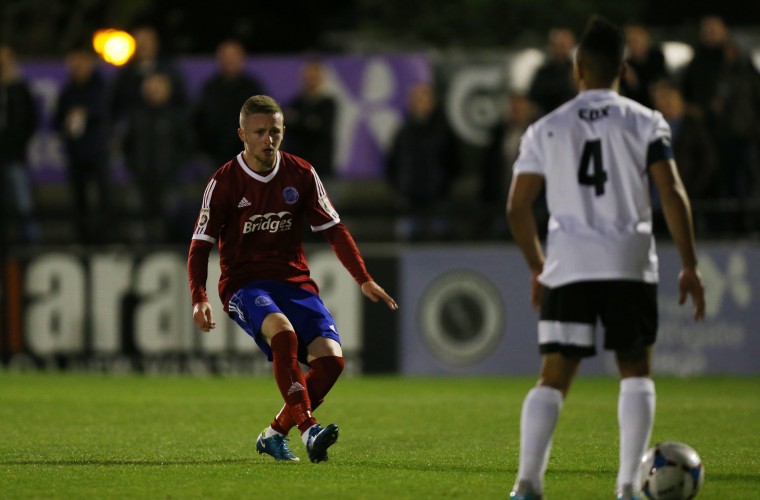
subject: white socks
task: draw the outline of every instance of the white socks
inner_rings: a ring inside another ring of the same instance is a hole
[[[302,442],[303,440],[304,445],[308,446],[308,442],[310,437],[310,432],[309,432],[314,426],[319,424],[315,424],[301,434]]]
[[[266,428],[264,432],[264,436],[265,438],[269,438],[275,435],[280,435],[282,434],[278,432],[273,429],[271,425]]]
[[[629,377],[621,380],[618,407],[618,419],[620,434],[620,461],[617,481],[618,489],[627,484],[632,485],[637,492],[640,488],[638,470],[641,458],[647,448],[651,435],[655,410],[655,387],[653,379],[640,377]]]
[[[271,437],[275,435],[283,435],[275,430],[270,425],[265,429],[264,433],[264,437],[267,438]],[[301,434],[302,441],[306,445],[310,436],[309,433],[311,427]]]
[[[543,477],[547,466],[553,433],[557,422],[563,399],[560,391],[546,386],[537,386],[530,390],[523,403],[521,416],[520,435],[520,463],[517,477],[518,481],[524,480],[530,482],[536,494],[543,490]]]
[[[620,464],[617,480],[618,488],[630,483],[638,492],[640,486],[638,476],[640,460],[648,445],[654,420],[655,404],[655,387],[652,379],[640,377],[629,377],[621,380],[618,407],[618,419],[620,431]],[[552,442],[552,437],[563,402],[561,391],[545,386],[536,386],[527,394],[522,407],[520,433],[520,463],[516,482],[528,481],[537,494],[543,490],[543,478],[547,465]]]

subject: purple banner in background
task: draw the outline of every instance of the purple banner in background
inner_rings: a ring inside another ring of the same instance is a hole
[[[397,55],[326,56],[321,59],[326,69],[326,88],[338,100],[338,118],[336,128],[336,170],[343,178],[369,178],[382,176],[384,156],[394,133],[402,120],[406,89],[411,83],[431,80],[431,66],[428,56],[420,54]],[[24,77],[28,80],[38,101],[41,114],[41,126],[30,147],[30,168],[35,182],[42,183],[60,182],[65,178],[65,160],[60,139],[51,128],[51,120],[66,73],[63,60],[50,61],[24,61],[21,66]],[[270,95],[284,105],[294,98],[299,88],[302,65],[313,58],[305,56],[284,57],[257,57],[248,59],[247,70],[264,84]],[[213,74],[216,66],[212,57],[204,58],[178,58],[177,64],[184,75],[191,106],[205,81]],[[109,80],[117,69],[104,63],[101,70]],[[116,179],[124,174],[116,156],[113,160]]]
[[[402,374],[421,375],[455,374],[462,375],[511,374],[536,375],[540,364],[537,343],[537,313],[529,304],[530,277],[521,254],[516,247],[494,246],[490,247],[434,248],[414,249],[402,253],[400,272],[401,288],[400,367]],[[706,320],[701,322],[693,321],[691,303],[680,306],[677,276],[681,265],[674,245],[664,244],[658,247],[660,266],[658,339],[654,351],[654,375],[696,376],[701,375],[757,375],[760,371],[760,338],[756,333],[760,318],[760,246],[749,244],[703,244],[699,246],[698,258],[706,290]],[[608,352],[601,354],[601,329],[597,329],[597,342],[600,355],[584,361],[580,373],[592,375],[617,374],[613,355]]]

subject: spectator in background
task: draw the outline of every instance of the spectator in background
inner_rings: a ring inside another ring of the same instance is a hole
[[[65,59],[68,77],[60,93],[53,121],[65,144],[69,182],[72,190],[74,209],[74,219],[78,226],[79,241],[84,244],[108,242],[112,225],[110,199],[110,176],[107,147],[107,108],[106,83],[96,66],[97,60],[93,53],[86,49],[76,49],[69,52]],[[91,185],[94,189],[96,200],[90,200]]]
[[[170,78],[172,87],[171,102],[176,106],[181,107],[185,105],[187,101],[183,77],[172,60],[161,53],[159,35],[154,27],[146,25],[135,27],[131,32],[136,44],[134,56],[127,64],[120,68],[115,77],[111,88],[110,105],[111,119],[118,124],[132,110],[143,101],[142,83],[145,78],[156,73],[162,73]]]
[[[716,96],[719,76],[723,67],[724,51],[724,46],[728,39],[728,30],[723,20],[716,16],[704,16],[700,22],[700,39],[695,48],[694,57],[685,68],[682,81],[682,89],[684,97],[688,103],[698,106],[704,112],[712,131],[715,123],[712,104]]]
[[[573,51],[575,44],[575,34],[567,28],[552,28],[549,33],[549,47],[546,61],[538,68],[532,79],[529,90],[529,97],[536,106],[540,116],[552,111],[565,102],[571,99],[576,95],[577,91],[573,78]]]
[[[711,103],[711,109],[715,119],[715,134],[721,163],[725,168],[721,170],[726,195],[743,201],[757,194],[756,189],[758,178],[758,141],[760,137],[760,75],[750,59],[734,40],[729,39],[723,45],[723,61],[716,80],[716,91]]]
[[[405,242],[424,238],[444,239],[449,237],[451,232],[450,223],[447,217],[448,199],[457,160],[457,146],[456,139],[441,109],[437,104],[432,85],[428,83],[417,83],[408,88],[405,120],[395,134],[387,159],[386,171],[389,182],[396,192],[403,213],[397,222],[397,237]]]
[[[694,106],[687,105],[677,85],[668,79],[662,79],[651,85],[651,94],[654,108],[661,113],[670,126],[675,160],[678,165],[682,181],[690,198],[698,208],[699,201],[715,200],[720,196],[717,154],[713,139],[702,112]],[[719,230],[716,219],[709,214],[702,214],[696,209],[695,214],[695,223],[699,229],[711,231]],[[655,230],[660,232],[665,230],[664,221],[660,212],[661,206],[655,190],[652,201],[654,208],[658,209],[655,219]]]
[[[266,93],[261,82],[245,71],[246,53],[242,44],[234,40],[226,40],[219,44],[216,51],[217,71],[203,85],[196,108],[195,117],[196,138],[202,151],[210,156],[216,169],[241,152],[241,143],[235,131],[239,117],[240,102],[244,102],[249,97]]]
[[[746,199],[757,194],[756,186],[758,175],[757,143],[760,126],[760,107],[757,87],[758,72],[749,58],[744,55],[737,44],[730,38],[728,30],[723,20],[716,16],[705,16],[700,23],[700,41],[696,48],[694,57],[687,67],[683,78],[683,91],[687,101],[700,107],[707,117],[709,126],[717,146],[720,166],[719,175],[720,195],[740,202],[739,216],[725,217],[725,229],[732,232],[743,232],[753,223],[742,207]]]
[[[177,195],[181,186],[181,171],[190,142],[190,134],[186,115],[183,109],[173,105],[171,75],[156,73],[146,77],[142,83],[142,99],[129,116],[125,140],[125,155],[127,164],[140,194],[140,213],[142,225],[139,236],[149,243],[158,243],[185,238],[192,230],[192,220],[188,221],[189,226],[179,228],[177,224],[167,225],[177,215],[171,212],[176,208]]]
[[[2,204],[6,204],[8,199],[12,199],[14,212],[1,223],[10,220],[19,220],[18,228],[21,241],[27,243],[36,243],[40,237],[40,230],[33,218],[33,198],[31,182],[28,176],[27,150],[38,124],[37,109],[28,83],[22,78],[13,49],[7,45],[0,45],[0,174],[4,190]]]
[[[695,107],[687,105],[677,85],[665,78],[656,82],[651,86],[654,108],[661,112],[671,128],[674,154],[683,183],[691,199],[710,199],[718,196],[716,177],[718,165],[715,147],[701,111]]]
[[[627,66],[624,78],[621,82],[621,94],[626,96],[650,108],[652,107],[649,88],[653,82],[668,76],[664,54],[660,47],[652,42],[649,31],[644,25],[635,23],[625,26],[627,56],[626,61]]]
[[[526,94],[512,93],[505,102],[503,118],[491,129],[490,135],[491,139],[484,152],[484,162],[480,190],[480,198],[486,210],[486,214],[482,219],[487,225],[481,233],[483,236],[501,239],[505,238],[509,233],[504,214],[508,190],[512,176],[512,166],[518,155],[521,136],[535,118],[535,108]]]
[[[288,127],[287,145],[288,149],[298,156],[309,159],[322,180],[329,188],[334,175],[334,164],[335,130],[337,114],[337,104],[335,98],[329,94],[325,87],[324,69],[322,64],[317,61],[311,61],[304,64],[301,77],[301,88],[298,94],[284,109],[285,117]]]

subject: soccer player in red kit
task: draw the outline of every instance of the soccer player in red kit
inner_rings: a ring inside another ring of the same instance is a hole
[[[353,239],[335,211],[315,170],[307,161],[279,150],[285,131],[283,113],[278,103],[269,96],[258,95],[247,99],[241,110],[238,134],[244,146],[243,152],[215,172],[207,185],[189,250],[188,269],[195,324],[206,333],[216,326],[206,293],[208,258],[213,245],[218,244],[221,270],[219,292],[226,311],[255,341],[273,364],[274,377],[285,403],[268,428],[259,435],[256,444],[257,452],[269,454],[277,460],[298,460],[286,443],[289,430],[297,425],[311,462],[327,461],[327,450],[338,438],[338,425],[320,426],[312,415],[342,372],[344,364],[338,331],[333,319],[319,297],[317,284],[311,279],[303,248],[304,223],[312,230],[324,234],[340,261],[360,286],[362,293],[374,302],[381,301],[394,311],[398,307],[394,299],[372,280]],[[298,362],[307,364],[310,370],[304,375]]]

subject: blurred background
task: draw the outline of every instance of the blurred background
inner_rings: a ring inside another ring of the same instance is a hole
[[[103,0],[5,0],[1,13],[3,38],[13,42],[21,53],[37,57],[62,56],[67,49],[86,39],[97,29],[105,27],[127,28],[133,24],[148,23],[155,25],[164,35],[166,50],[176,54],[212,54],[220,40],[230,37],[242,39],[249,50],[259,54],[282,54],[320,50],[325,51],[352,52],[374,46],[378,48],[496,49],[525,44],[542,45],[548,30],[556,26],[568,26],[577,32],[583,28],[590,14],[601,13],[618,23],[641,22],[658,31],[663,28],[668,37],[696,41],[698,20],[705,15],[720,15],[731,27],[749,30],[757,27],[760,14],[756,8],[738,0],[716,2],[708,0],[644,0],[637,2],[607,2],[600,0],[563,1],[453,0],[442,5],[432,0],[409,2],[398,0],[337,0],[324,5],[304,0],[296,0],[275,4],[254,1],[244,5],[232,0],[219,0],[210,5],[204,2],[179,0],[114,2]]]
[[[687,327],[670,274],[663,273],[663,340],[658,362],[661,370],[682,373],[755,373],[760,344],[748,334],[758,321],[755,293],[760,224],[760,8],[737,1],[638,1],[463,0],[290,2],[41,0],[5,0],[0,7],[0,159],[5,190],[0,217],[3,366],[60,369],[233,372],[268,371],[242,333],[223,320],[217,337],[200,336],[192,327],[184,260],[207,177],[238,153],[237,113],[246,96],[269,93],[283,105],[287,130],[283,149],[312,161],[343,219],[358,242],[376,279],[402,299],[402,311],[392,316],[363,303],[356,287],[318,235],[307,235],[310,262],[329,307],[336,313],[354,372],[453,373],[532,373],[537,363],[532,333],[535,319],[527,303],[527,273],[506,226],[504,206],[520,136],[528,125],[575,95],[571,74],[572,50],[590,15],[598,12],[626,29],[629,68],[620,93],[662,112],[673,130],[676,158],[691,198],[713,322]],[[652,198],[664,270],[677,270],[656,197]],[[110,43],[94,35],[113,35],[118,29],[130,35]],[[588,369],[605,372],[608,363],[602,358]],[[540,201],[534,209],[544,223],[546,208]]]
[[[504,240],[508,235],[502,219],[504,197],[519,136],[525,126],[574,94],[569,74],[571,49],[590,15],[597,12],[628,28],[631,70],[621,92],[664,113],[673,124],[689,118],[679,145],[683,174],[693,200],[701,237],[749,237],[758,233],[758,138],[760,125],[757,68],[760,63],[760,9],[745,9],[740,2],[646,2],[455,1],[451,2],[339,1],[324,5],[301,1],[273,5],[255,2],[242,9],[238,2],[223,0],[214,3],[140,0],[131,2],[7,0],[0,11],[2,43],[14,56],[16,78],[25,81],[33,97],[34,122],[27,123],[27,132],[8,139],[27,151],[15,154],[30,178],[15,204],[30,224],[12,225],[5,232],[10,241],[46,244],[80,242],[110,242],[185,242],[195,210],[198,186],[238,148],[233,121],[225,121],[226,131],[218,125],[221,114],[233,112],[247,91],[270,93],[288,107],[286,148],[311,160],[328,183],[345,219],[358,218],[357,235],[364,241]],[[172,147],[163,154],[177,160],[171,186],[154,186],[153,194],[170,198],[164,205],[145,207],[136,189],[145,192],[134,163],[156,158],[145,134],[135,133],[134,103],[143,100],[141,82],[150,73],[169,75],[167,117],[187,121],[180,132],[164,138]],[[121,70],[98,57],[88,58],[94,33],[107,28],[142,33],[143,47]],[[106,210],[121,222],[103,235],[89,210]],[[145,229],[148,210],[166,212],[170,228]],[[430,184],[420,191],[405,162],[417,162],[418,176]],[[101,95],[82,106],[77,93],[90,93],[89,84]],[[71,137],[72,120],[89,126],[82,136]],[[72,159],[95,142],[103,151]],[[411,149],[431,159],[421,168]],[[89,168],[96,154],[108,168]],[[88,121],[81,112],[90,106],[98,116]],[[69,87],[64,103],[58,98],[68,81]],[[98,197],[116,202],[105,207]],[[90,71],[101,81],[90,83]]]

